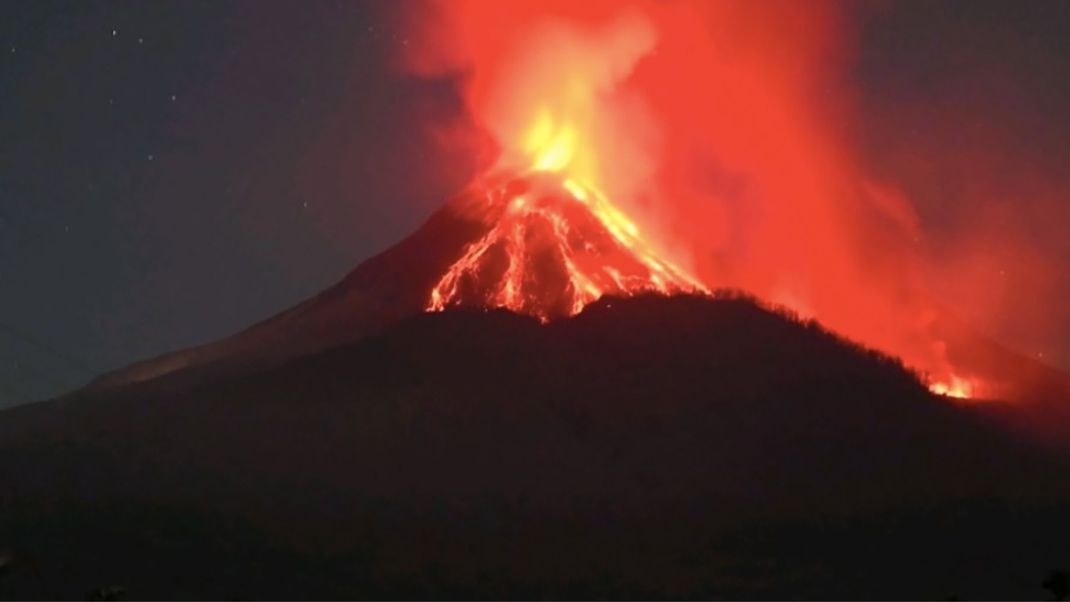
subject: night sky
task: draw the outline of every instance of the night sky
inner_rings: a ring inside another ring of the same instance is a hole
[[[56,394],[137,359],[219,338],[278,312],[330,285],[360,262],[410,233],[473,173],[475,159],[449,147],[431,126],[453,121],[462,110],[455,82],[416,80],[395,68],[399,49],[409,41],[390,2],[246,1],[65,2],[18,0],[0,4],[0,406]],[[973,188],[1022,190],[1018,175],[1027,172],[1044,205],[1022,205],[1037,252],[1070,270],[1070,207],[1052,201],[1070,180],[1070,1],[932,2],[878,3],[856,13],[859,46],[854,74],[861,110],[863,147],[875,172],[902,183],[930,228],[944,228],[969,217]],[[1021,348],[1043,349],[1057,365],[1070,368],[1070,332],[1027,333],[999,333]],[[977,157],[958,151],[995,141],[1000,150]]]

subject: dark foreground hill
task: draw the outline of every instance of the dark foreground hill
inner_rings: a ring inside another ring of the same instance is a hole
[[[978,411],[931,396],[900,364],[740,299],[645,298],[601,300],[576,317],[546,325],[506,312],[449,312],[416,316],[363,340],[255,372],[195,384],[167,378],[40,403],[0,413],[0,554],[10,558],[0,578],[0,596],[11,598],[83,598],[93,589],[120,586],[134,598],[290,598],[539,597],[922,598],[1038,598],[1047,572],[1070,564],[1070,462],[1009,435]]]

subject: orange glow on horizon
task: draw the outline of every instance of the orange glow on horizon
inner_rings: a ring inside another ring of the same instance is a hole
[[[970,399],[976,397],[975,385],[971,380],[952,375],[948,381],[939,381],[930,383],[929,390],[936,395],[960,399]]]

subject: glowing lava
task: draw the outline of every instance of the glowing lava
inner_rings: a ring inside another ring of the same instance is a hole
[[[933,393],[938,395],[960,399],[970,399],[976,395],[974,383],[967,379],[951,375],[948,381],[937,381],[929,384],[929,390]]]
[[[542,321],[578,313],[584,306],[606,294],[625,295],[654,291],[662,294],[707,292],[702,284],[656,254],[640,237],[638,228],[593,187],[554,174],[534,172],[498,185],[486,185],[480,192],[490,229],[477,241],[467,246],[463,255],[447,271],[432,290],[427,308],[430,312],[461,305],[504,308],[538,317]]]

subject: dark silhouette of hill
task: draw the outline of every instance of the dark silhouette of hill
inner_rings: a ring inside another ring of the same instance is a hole
[[[1041,582],[1070,561],[1070,461],[1017,438],[986,413],[933,396],[897,362],[738,296],[602,299],[576,317],[547,324],[503,311],[453,311],[409,317],[354,342],[260,368],[194,380],[175,378],[101,388],[0,413],[0,551],[9,550],[0,596],[11,598],[84,598],[88,593],[122,591],[134,598],[591,598],[948,598],[1037,598],[1045,595]]]

